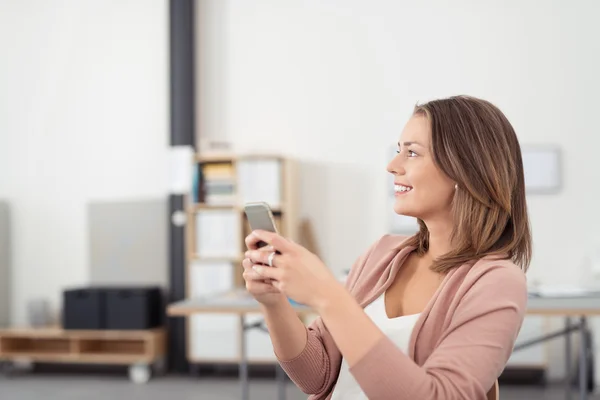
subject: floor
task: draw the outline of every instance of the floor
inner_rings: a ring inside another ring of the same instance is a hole
[[[23,400],[82,400],[136,400],[190,400],[209,399],[236,400],[240,399],[240,389],[234,377],[209,377],[171,376],[154,378],[147,384],[131,384],[124,374],[93,375],[73,374],[47,374],[37,373],[17,374],[6,376],[0,376],[0,399]],[[545,388],[511,387],[502,386],[500,391],[502,400],[518,399],[537,400],[565,400],[565,390],[560,386]],[[276,386],[271,378],[253,378],[250,390],[252,400],[276,399]],[[307,397],[290,383],[287,388],[288,400],[299,400]],[[593,395],[590,399],[600,399],[600,395]],[[572,399],[578,398],[575,392]]]

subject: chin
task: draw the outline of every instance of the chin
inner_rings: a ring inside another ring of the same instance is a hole
[[[410,217],[418,218],[418,213],[417,213],[409,207],[403,206],[404,205],[395,204],[393,208],[395,213],[399,215]]]

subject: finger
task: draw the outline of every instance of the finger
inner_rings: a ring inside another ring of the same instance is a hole
[[[244,271],[242,275],[245,281],[266,281],[265,277],[264,277],[255,271],[251,268],[249,269]]]
[[[275,268],[267,267],[269,266],[254,265],[252,268],[255,272],[259,274],[263,279],[266,278],[278,281],[281,280],[282,276],[282,270]]]
[[[274,251],[268,252],[260,250],[250,250],[245,253],[245,257],[246,257],[253,261],[254,264],[260,264],[269,265],[269,257],[272,257],[272,262],[270,266],[275,266],[276,259],[281,256],[276,254],[272,256],[273,252]]]
[[[266,283],[261,281],[251,281],[253,282],[247,284],[247,288],[249,291],[263,293],[280,293],[280,291],[270,283]]]
[[[283,237],[275,233],[267,231],[261,230],[256,230],[252,232],[258,239],[263,241],[272,246],[277,250],[282,253],[290,251],[294,248],[293,244]]]
[[[250,258],[246,258],[242,261],[242,265],[245,270],[250,269],[254,264],[254,263]]]
[[[264,249],[262,248],[272,251],[272,247],[268,246],[264,246],[264,240],[260,238],[252,232],[245,238],[245,244],[248,250]]]
[[[271,281],[270,285],[276,289],[277,291],[281,291],[281,286],[279,285],[281,285],[279,281],[273,281],[275,280]]]

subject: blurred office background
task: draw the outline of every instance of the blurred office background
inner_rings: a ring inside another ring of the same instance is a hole
[[[600,211],[598,207],[600,174],[599,139],[595,122],[600,84],[599,2],[591,0],[559,1],[437,1],[145,0],[86,0],[80,1],[0,0],[0,203],[0,328],[32,327],[36,304],[52,317],[49,324],[62,320],[65,290],[97,284],[161,288],[166,303],[187,298],[185,275],[188,268],[185,225],[179,223],[177,208],[191,199],[173,182],[188,175],[181,162],[188,153],[244,155],[258,153],[296,160],[299,170],[294,185],[294,223],[299,227],[307,221],[322,258],[340,278],[367,246],[385,232],[411,229],[411,224],[393,219],[389,203],[390,181],[385,168],[399,134],[415,103],[456,94],[468,94],[488,99],[500,107],[512,122],[529,157],[532,188],[528,200],[534,240],[534,259],[527,276],[533,288],[572,292],[583,285],[600,288]],[[189,363],[190,332],[179,318],[165,318],[167,375],[154,377],[144,386],[130,384],[125,375],[93,370],[88,374],[49,363],[39,370],[20,374],[12,365],[0,380],[0,398],[35,398],[41,392],[61,398],[79,398],[82,392],[107,391],[117,398],[163,396],[186,398],[239,398],[236,364],[216,369],[210,361],[200,369]],[[567,370],[562,336],[515,353],[501,382],[502,398],[563,398]],[[563,315],[530,315],[526,320],[520,340],[526,341],[563,328]],[[276,398],[268,361],[250,369],[252,398]],[[600,342],[600,325],[591,317],[590,367],[599,354],[591,344]],[[575,335],[570,359],[575,377],[579,346]],[[590,368],[591,391],[600,379],[600,368]],[[289,398],[305,398],[290,383]],[[198,155],[190,163],[202,163]]]

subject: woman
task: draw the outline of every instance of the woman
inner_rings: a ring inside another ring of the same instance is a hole
[[[484,399],[508,360],[524,317],[527,295],[525,274],[531,255],[531,239],[526,206],[523,168],[519,144],[513,128],[501,111],[488,102],[472,97],[460,96],[430,102],[416,107],[401,135],[397,156],[389,163],[388,170],[395,177],[395,213],[418,218],[420,231],[412,237],[385,235],[373,244],[354,264],[344,285],[338,282],[321,260],[301,246],[269,232],[254,231],[246,239],[247,251],[243,266],[247,289],[261,304],[277,358],[289,377],[312,399]],[[296,314],[285,296],[315,309],[319,316],[307,329]],[[257,250],[257,243],[262,240],[271,246]]]

